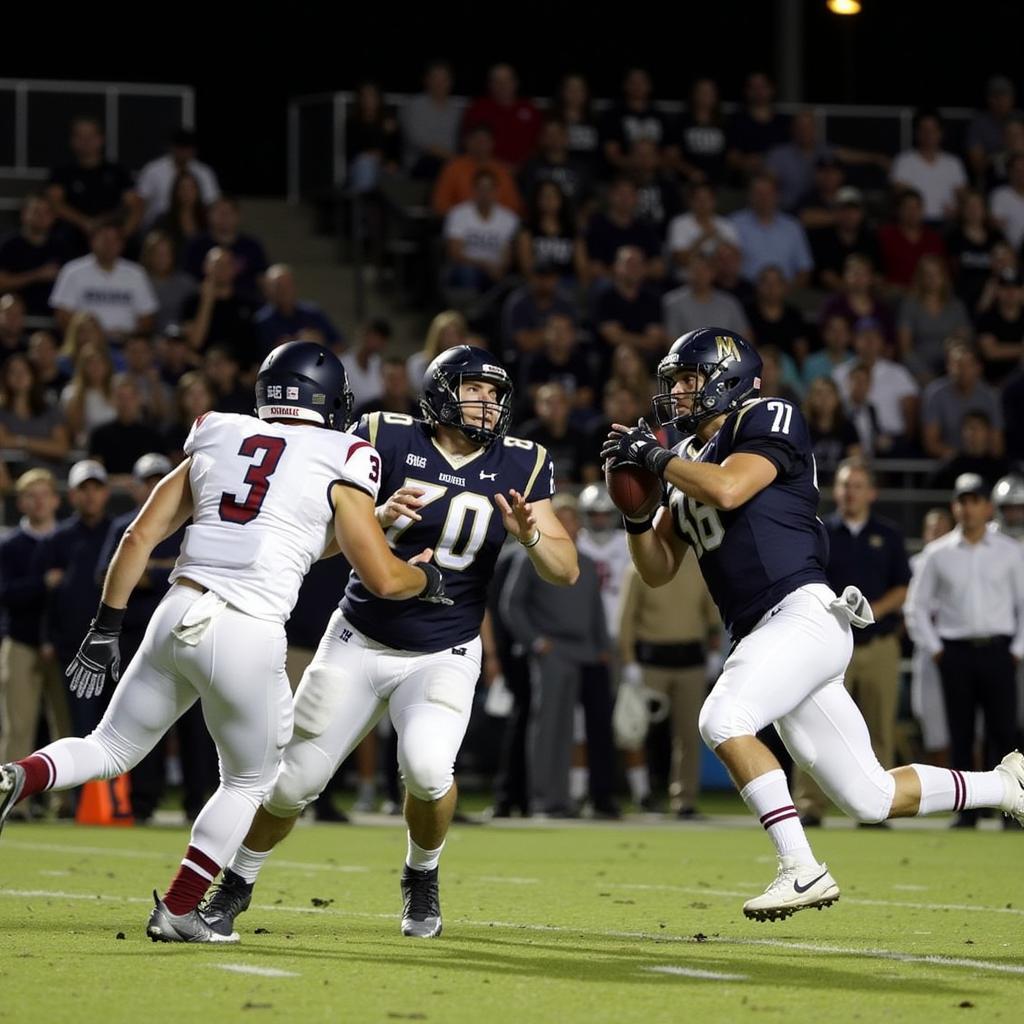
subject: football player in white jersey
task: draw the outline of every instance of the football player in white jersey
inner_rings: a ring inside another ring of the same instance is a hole
[[[186,460],[159,483],[122,539],[108,572],[99,609],[68,674],[73,695],[88,700],[102,692],[108,673],[116,684],[119,671],[118,636],[127,601],[144,570],[153,547],[191,518],[168,592],[150,622],[143,640],[97,729],[87,737],[61,739],[22,760],[0,767],[0,824],[17,801],[48,789],[60,790],[119,775],[135,767],[184,711],[198,699],[219,753],[221,785],[196,820],[181,867],[162,899],[156,896],[146,933],[156,942],[236,942],[238,935],[213,933],[196,909],[211,882],[238,846],[273,779],[292,730],[292,699],[285,672],[285,621],[292,610],[302,578],[314,560],[339,548],[378,597],[444,602],[443,581],[428,549],[405,562],[392,555],[374,513],[382,462],[372,446],[345,431],[352,401],[343,367],[332,353],[310,341],[281,344],[265,360],[256,379],[256,416],[210,413],[197,419],[184,445]]]

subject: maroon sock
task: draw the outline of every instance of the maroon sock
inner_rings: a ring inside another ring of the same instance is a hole
[[[164,902],[172,914],[181,915],[188,913],[196,908],[204,896],[208,888],[221,869],[212,859],[195,847],[190,845],[176,875],[163,898]]]
[[[56,770],[52,760],[46,754],[35,753],[15,763],[25,771],[25,783],[18,802],[44,791],[52,786],[56,777]]]

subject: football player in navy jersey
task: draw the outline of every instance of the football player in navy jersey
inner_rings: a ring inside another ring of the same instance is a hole
[[[437,866],[457,799],[452,769],[468,723],[481,663],[480,632],[490,578],[507,534],[524,545],[537,572],[548,582],[571,586],[579,574],[575,547],[551,509],[555,470],[544,447],[507,435],[513,398],[509,374],[485,351],[463,344],[441,354],[428,366],[424,379],[423,420],[396,413],[371,413],[355,431],[381,455],[381,494],[392,496],[376,510],[395,555],[428,547],[441,570],[450,606],[381,602],[355,573],[295,694],[295,736],[286,750],[278,778],[204,915],[215,931],[230,931],[234,917],[248,907],[255,879],[270,850],[287,835],[304,806],[316,798],[341,763],[387,710],[397,732],[399,764],[407,792],[408,852],[401,883],[404,902],[402,934],[419,937],[437,937],[442,929]]]
[[[842,681],[852,652],[851,627],[873,622],[870,606],[853,586],[837,597],[826,583],[827,535],[816,515],[818,493],[811,441],[801,411],[786,400],[759,397],[761,359],[747,342],[728,330],[708,327],[681,336],[657,368],[661,389],[653,405],[660,425],[672,424],[687,437],[671,451],[661,446],[643,421],[634,428],[614,424],[601,454],[614,465],[639,465],[664,481],[664,497],[656,515],[626,518],[631,555],[641,577],[653,587],[670,581],[691,547],[734,643],[720,677],[701,711],[700,734],[728,769],[744,800],[773,840],[779,857],[779,873],[763,894],[743,904],[747,918],[777,920],[804,908],[829,906],[839,898],[839,889],[828,869],[813,856],[778,761],[755,734],[772,722],[796,762],[814,776],[828,796],[850,815],[863,822],[985,806],[998,808],[1024,825],[1024,756],[1015,750],[990,772],[963,772],[916,764],[885,771],[874,756],[865,722]]]

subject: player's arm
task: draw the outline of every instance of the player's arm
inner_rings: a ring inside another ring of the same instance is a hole
[[[376,517],[373,497],[358,487],[336,483],[331,490],[336,538],[341,552],[353,567],[363,583],[374,595],[384,599],[401,600],[417,597],[428,599],[444,597],[440,571],[428,562],[433,553],[429,548],[415,557],[413,565],[395,557],[388,545]]]
[[[675,577],[686,555],[688,544],[676,533],[671,509],[663,506],[652,521],[645,524],[626,521],[627,540],[631,558],[641,578],[649,587],[663,587]]]
[[[523,545],[537,573],[546,581],[555,585],[572,586],[579,576],[578,556],[575,545],[554,513],[549,499],[527,502],[524,496],[514,489],[509,492],[511,503],[502,493],[494,496],[502,516],[506,530]]]

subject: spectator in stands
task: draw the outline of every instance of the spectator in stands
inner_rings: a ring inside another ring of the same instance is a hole
[[[1002,75],[993,75],[988,81],[986,91],[987,109],[976,114],[968,126],[966,141],[967,155],[973,179],[979,186],[984,183],[993,155],[1002,148],[1005,126],[1012,118],[1021,116],[1015,108],[1015,90],[1012,80]]]
[[[845,173],[842,164],[834,153],[825,153],[817,158],[812,169],[812,186],[802,194],[793,210],[810,237],[814,231],[834,226],[839,208],[839,194],[844,187]]]
[[[228,250],[234,257],[234,283],[239,296],[249,303],[257,306],[263,302],[263,279],[268,263],[263,245],[256,238],[241,232],[241,215],[237,200],[227,196],[223,196],[208,207],[208,230],[194,238],[186,247],[183,267],[198,280],[202,280],[205,274],[207,253],[215,247]]]
[[[58,275],[50,299],[59,327],[66,329],[72,315],[77,312],[88,312],[95,315],[108,339],[119,340],[133,332],[152,330],[156,311],[158,307],[156,297],[143,269],[136,263],[123,259],[124,237],[121,227],[110,221],[94,222],[90,237],[91,253],[65,264]]]
[[[754,286],[742,275],[743,259],[742,251],[739,246],[723,240],[714,249],[713,260],[715,268],[715,284],[717,288],[732,295],[744,306],[754,299]]]
[[[770,264],[763,267],[757,277],[755,299],[745,310],[746,318],[750,326],[751,338],[759,349],[766,345],[774,345],[800,367],[809,354],[810,345],[808,325],[804,317],[797,308],[787,301],[788,289],[787,281],[778,267]]]
[[[583,464],[589,460],[585,435],[570,423],[571,405],[565,390],[559,383],[551,382],[539,387],[534,397],[534,409],[535,417],[523,423],[519,429],[519,436],[546,448],[554,466],[556,485],[581,484]]]
[[[848,392],[843,396],[845,408],[849,419],[857,432],[863,455],[869,460],[890,455],[893,449],[893,438],[882,430],[877,411],[870,400],[870,392],[872,381],[872,370],[867,366],[854,360],[848,375]]]
[[[1017,667],[1024,655],[1024,545],[989,526],[993,510],[986,482],[975,474],[962,474],[956,481],[952,508],[958,528],[926,547],[906,600],[906,619],[911,638],[939,664],[951,741],[951,767],[962,772],[973,769],[977,712],[983,710],[985,725],[985,761],[991,764],[998,750],[1012,750],[1017,740]],[[977,811],[963,811],[953,827],[975,827]]]
[[[624,344],[616,347],[612,353],[609,380],[631,391],[640,407],[639,416],[643,414],[653,394],[654,384],[652,375],[645,360],[637,348]],[[635,423],[635,419],[629,421],[617,420],[612,422]]]
[[[977,341],[984,365],[985,378],[992,384],[1001,384],[1019,367],[1024,356],[1024,295],[1021,276],[1016,270],[1005,269],[1000,273],[993,306],[977,319]]]
[[[854,344],[858,364],[844,363],[835,368],[833,376],[848,404],[851,396],[850,375],[854,365],[868,369],[870,377],[868,398],[876,413],[881,432],[892,439],[891,454],[896,455],[910,452],[918,429],[919,388],[908,370],[901,365],[883,357],[884,339],[880,324],[871,318],[863,318],[854,326]]]
[[[181,377],[201,364],[203,358],[191,349],[184,334],[177,325],[169,325],[165,331],[154,339],[158,370],[161,380],[172,388],[176,387]]]
[[[758,353],[762,359],[761,384],[759,394],[764,398],[773,397],[781,398],[799,406],[801,400],[800,379],[795,363],[774,345],[758,346]]]
[[[154,328],[157,333],[162,333],[172,324],[180,324],[182,312],[186,302],[197,293],[195,278],[176,267],[175,248],[168,234],[155,229],[148,233],[142,246],[141,263],[147,275],[157,303]]]
[[[976,351],[969,343],[957,342],[950,346],[946,358],[946,376],[933,381],[926,387],[923,397],[922,428],[922,445],[929,458],[948,459],[954,455],[961,441],[964,416],[971,411],[982,411],[998,433],[999,447],[991,454],[1002,454],[1001,436],[1002,422],[999,394],[982,380],[982,366]]]
[[[663,323],[669,342],[690,331],[708,325],[713,325],[749,337],[750,326],[739,302],[731,295],[714,287],[714,267],[710,256],[697,248],[690,256],[688,262],[688,284],[668,292],[662,299]]]
[[[169,388],[161,378],[153,342],[149,335],[137,335],[128,338],[124,347],[125,370],[122,375],[133,382],[139,394],[143,417],[147,423],[164,425],[173,417],[172,402]]]
[[[526,377],[526,390],[532,405],[541,386],[554,382],[562,387],[569,400],[575,419],[593,419],[595,398],[594,381],[586,355],[581,350],[574,317],[565,313],[555,313],[548,317],[543,327],[541,347],[528,362]]]
[[[1009,179],[1009,166],[1014,157],[1024,152],[1024,115],[1018,115],[1009,120],[1005,125],[1002,144],[999,150],[992,154],[988,173],[984,188],[990,190],[999,186],[1006,184]]]
[[[153,229],[163,232],[172,242],[176,265],[182,265],[189,246],[208,232],[207,208],[198,179],[188,171],[183,171],[174,180],[171,187],[169,206],[153,223]]]
[[[32,469],[21,475],[15,485],[20,523],[0,541],[0,605],[3,636],[0,648],[0,757],[6,762],[27,756],[36,744],[36,731],[41,711],[45,710],[51,740],[70,735],[71,726],[64,687],[52,654],[45,656],[41,639],[41,622],[46,604],[47,587],[42,577],[31,571],[35,552],[42,540],[54,532],[60,499],[52,473],[41,469]]]
[[[54,531],[40,541],[33,555],[31,574],[42,578],[48,591],[41,633],[45,653],[47,644],[55,655],[62,682],[67,685],[65,671],[74,658],[95,614],[100,598],[100,584],[97,570],[100,554],[111,523],[107,510],[109,492],[105,467],[93,460],[81,460],[72,466],[67,477],[68,499],[74,514],[59,523]],[[86,736],[97,725],[112,694],[113,687],[106,687],[101,697],[88,700],[68,698],[73,735]]]
[[[875,623],[856,631],[852,656],[844,681],[861,711],[870,736],[872,748],[883,768],[895,765],[895,734],[899,708],[901,651],[898,637],[900,617],[911,575],[907,558],[905,537],[895,524],[877,514],[873,508],[878,496],[872,471],[863,461],[846,460],[837,471],[834,489],[836,512],[824,521],[829,537],[829,557],[826,572],[830,587],[839,594],[849,585],[856,586],[873,607]],[[818,787],[812,783],[800,794],[798,786],[793,794],[804,824],[820,825],[827,805]]]
[[[68,243],[73,255],[79,255],[89,250],[89,241],[98,222],[118,218],[127,238],[138,228],[143,211],[143,202],[134,188],[131,174],[124,166],[105,160],[105,140],[102,128],[96,118],[81,116],[72,120],[70,136],[71,163],[56,168],[51,172],[47,192],[56,215],[64,224]]]
[[[626,165],[626,172],[636,185],[638,202],[637,211],[639,217],[653,225],[658,232],[660,238],[664,238],[669,223],[679,209],[679,189],[676,180],[663,174],[661,152],[653,140],[641,138],[634,141],[630,148]]]
[[[560,82],[558,92],[551,105],[553,115],[565,124],[568,132],[568,146],[570,154],[592,175],[599,169],[600,149],[600,136],[593,117],[589,84],[583,74],[571,73],[564,76]]]
[[[954,218],[959,192],[969,184],[961,158],[942,150],[943,128],[938,113],[930,109],[917,112],[915,128],[915,148],[901,153],[896,157],[891,170],[891,180],[895,187],[912,189],[922,195],[924,220],[931,224],[938,224]]]
[[[405,360],[402,356],[385,356],[381,363],[381,378],[382,390],[379,395],[355,407],[354,412],[354,419],[373,412],[384,412],[415,416],[420,416],[419,403],[413,398],[410,390]]]
[[[407,360],[408,374],[411,392],[417,396],[422,394],[424,375],[428,366],[440,353],[460,344],[467,344],[468,326],[462,313],[454,310],[446,310],[437,314],[433,319],[427,331],[423,347],[420,351],[413,354]]]
[[[876,233],[866,220],[862,193],[857,189],[846,185],[836,193],[831,225],[809,229],[808,235],[815,266],[814,281],[817,287],[830,291],[839,291],[843,285],[843,269],[847,258],[856,253],[868,259],[875,270],[881,266],[881,256]]]
[[[298,339],[309,340],[335,349],[344,340],[329,319],[318,306],[310,302],[299,300],[293,272],[287,264],[274,264],[267,270],[266,281],[267,303],[255,314],[254,323],[260,346],[262,357],[284,341]]]
[[[359,193],[371,192],[376,189],[382,174],[393,174],[398,170],[401,152],[398,118],[393,109],[385,105],[379,86],[374,81],[364,81],[357,86],[354,102],[346,118],[345,133],[345,151],[348,175],[347,184],[352,191]]]
[[[11,293],[0,296],[0,358],[16,352],[24,351],[27,344],[27,334],[25,324],[25,304],[19,295]]]
[[[207,206],[220,197],[219,184],[214,170],[197,159],[197,143],[195,134],[191,129],[181,128],[172,133],[168,152],[144,165],[137,179],[136,191],[146,207],[142,220],[143,227],[151,226],[172,207],[172,196],[181,177],[186,174],[196,183],[203,207]]]
[[[499,203],[497,178],[490,170],[482,169],[474,177],[472,198],[450,209],[445,218],[443,232],[446,244],[447,267],[446,276],[449,287],[480,292],[486,292],[503,279],[511,266],[514,240],[519,224],[518,215]]]
[[[426,68],[423,81],[424,91],[411,99],[401,112],[401,129],[405,147],[405,165],[413,178],[426,181],[434,181],[444,164],[456,155],[461,110],[451,96],[453,81],[451,65],[444,61],[432,61]]]
[[[600,479],[604,470],[599,463],[599,452],[612,424],[617,423],[634,425],[649,406],[652,389],[644,367],[640,364],[639,369],[643,375],[638,389],[635,382],[628,382],[620,377],[612,377],[605,382],[602,392],[601,412],[586,431],[585,451],[586,455],[582,470],[584,480],[589,483]],[[635,359],[634,351],[623,347],[620,351]]]
[[[649,71],[639,67],[631,67],[625,74],[622,87],[623,97],[603,119],[601,132],[603,156],[609,168],[614,172],[622,173],[629,170],[629,154],[634,143],[641,139],[652,141],[658,149],[667,143],[666,119],[654,106],[652,100],[653,87]]]
[[[964,303],[970,315],[975,313],[986,283],[992,272],[994,246],[1004,239],[1002,232],[991,224],[983,193],[973,189],[966,189],[961,196],[958,220],[946,237],[955,290]]]
[[[1016,462],[1024,461],[1024,368],[1013,375],[1006,383],[1002,390],[1002,403],[1007,455]]]
[[[778,188],[780,208],[788,212],[795,212],[799,204],[815,188],[816,168],[820,166],[839,167],[838,158],[819,137],[814,111],[806,109],[795,113],[790,121],[790,139],[771,147],[764,155],[762,168],[774,177]]]
[[[955,340],[969,340],[973,332],[972,325],[965,306],[960,299],[953,295],[946,261],[929,254],[919,261],[910,290],[901,302],[897,331],[897,350],[903,363],[908,366],[921,382],[926,382],[939,374],[944,365],[948,345]]]
[[[993,190],[990,196],[990,206],[993,219],[1005,235],[1008,241],[1015,249],[1019,250],[1024,239],[1024,153],[1015,153],[1009,162],[1007,183]]]
[[[728,143],[727,166],[743,180],[762,170],[764,155],[774,146],[783,144],[788,136],[788,120],[776,111],[774,104],[775,89],[772,80],[762,72],[754,72],[747,76],[744,90],[745,104],[729,121],[727,133]]]
[[[219,412],[252,415],[253,403],[252,389],[243,385],[240,379],[241,371],[237,356],[232,347],[218,343],[213,345],[206,351],[203,362],[203,371],[212,386],[214,397],[214,409]]]
[[[342,354],[340,358],[345,367],[349,385],[357,405],[375,399],[383,393],[384,387],[382,371],[383,355],[392,337],[392,327],[386,319],[377,318],[367,321],[359,332],[358,345]]]
[[[843,316],[852,328],[860,319],[869,318],[881,324],[885,340],[889,343],[895,342],[895,323],[889,307],[876,296],[873,289],[873,273],[871,264],[866,256],[855,252],[846,257],[843,267],[841,292],[826,300],[819,313],[819,322],[823,323],[835,316]]]
[[[568,204],[578,207],[588,198],[591,188],[591,175],[587,168],[572,156],[569,147],[569,133],[565,123],[550,117],[544,124],[539,137],[539,150],[536,156],[525,163],[519,175],[520,188],[523,196],[536,196],[540,183],[553,182],[561,191]]]
[[[81,346],[75,363],[73,376],[62,392],[60,399],[73,445],[81,448],[94,428],[115,418],[116,412],[111,401],[111,386],[114,370],[109,354],[105,348],[93,342],[87,342]]]
[[[733,214],[729,219],[739,236],[743,257],[742,274],[749,281],[754,281],[764,266],[771,264],[777,265],[785,277],[794,287],[803,287],[809,280],[813,262],[805,231],[797,220],[779,210],[777,187],[771,176],[757,173],[751,180],[748,207]]]
[[[809,355],[800,367],[802,381],[806,389],[815,380],[823,377],[832,378],[835,368],[851,359],[852,336],[852,328],[848,320],[840,314],[833,314],[827,318],[821,328],[821,336],[825,348]]]
[[[204,275],[198,292],[184,302],[180,312],[182,329],[193,352],[204,353],[211,344],[227,345],[232,348],[238,361],[247,366],[262,359],[262,351],[257,343],[253,322],[254,308],[246,293],[240,289],[235,275],[237,264],[231,252],[223,247],[215,246],[207,251],[205,258]]]
[[[991,266],[988,278],[985,282],[973,313],[976,321],[995,306],[997,295],[1001,286],[1001,279],[1005,272],[1009,271],[1015,274],[1020,270],[1020,262],[1017,252],[1002,238],[993,244],[991,251]]]
[[[494,132],[488,124],[477,124],[467,131],[465,138],[465,155],[452,157],[444,166],[433,189],[432,206],[437,215],[445,216],[457,205],[470,201],[474,194],[476,176],[482,171],[489,172],[495,182],[496,202],[514,213],[519,213],[522,208],[522,201],[512,175],[494,156]]]
[[[26,312],[32,317],[46,317],[50,316],[49,293],[61,267],[68,257],[67,249],[54,232],[55,217],[51,202],[44,192],[30,192],[22,202],[19,232],[9,235],[0,242],[0,293],[16,292],[25,303]]]
[[[973,409],[963,415],[959,444],[955,450],[929,478],[927,487],[947,490],[952,488],[957,478],[963,473],[972,473],[980,475],[990,489],[1012,468],[1009,462],[1001,453],[1003,446],[1002,432],[995,429],[989,415],[979,409]]]
[[[533,272],[527,282],[510,293],[504,303],[502,314],[502,336],[505,353],[511,357],[510,362],[524,365],[542,346],[545,326],[550,316],[563,315],[575,323],[576,315],[575,305],[558,291],[559,276],[555,264],[541,263],[535,266]]]
[[[924,207],[921,193],[912,188],[908,188],[896,198],[896,219],[894,223],[883,224],[878,231],[882,271],[887,284],[894,292],[901,292],[908,287],[921,257],[930,253],[946,259],[945,245],[941,235],[923,223]]]
[[[726,136],[717,83],[708,78],[694,80],[690,92],[686,112],[679,124],[677,132],[669,137],[669,162],[683,179],[694,185],[705,183],[718,184],[724,180],[726,164]]]
[[[586,278],[586,250],[579,233],[570,203],[555,181],[541,180],[532,194],[528,216],[519,231],[516,242],[517,260],[520,272],[528,276],[533,273],[537,265],[543,264],[554,269],[561,283],[569,289]]]
[[[70,380],[70,376],[61,366],[59,358],[59,349],[55,338],[50,331],[35,331],[30,336],[27,354],[32,365],[38,382],[43,391],[47,404],[55,406],[59,404],[60,396],[64,387]]]
[[[619,177],[611,184],[607,198],[607,211],[595,213],[590,219],[585,234],[590,279],[605,287],[611,277],[618,252],[624,247],[633,247],[640,250],[643,260],[645,277],[655,280],[664,277],[664,265],[661,256],[661,242],[657,230],[638,217],[638,197],[636,187],[628,177]]]
[[[692,184],[687,193],[689,211],[673,218],[668,226],[667,245],[676,275],[685,280],[690,258],[696,252],[702,252],[709,258],[713,255],[715,248],[724,241],[739,246],[739,236],[731,223],[716,213],[716,194],[712,185],[706,182]]]
[[[184,458],[183,445],[195,420],[201,415],[214,410],[217,399],[214,389],[209,379],[201,371],[193,370],[183,374],[178,381],[176,389],[177,421],[167,432],[165,443],[166,450],[171,454],[176,465]]]
[[[90,456],[103,464],[115,486],[129,486],[132,470],[137,460],[147,453],[164,451],[164,440],[160,432],[143,418],[142,396],[133,378],[125,374],[118,374],[112,384],[112,401],[116,415],[115,419],[94,429],[89,436],[88,451]]]
[[[0,369],[0,448],[18,449],[26,455],[23,461],[26,466],[35,465],[59,468],[69,451],[69,438],[61,410],[49,404],[33,365],[24,354],[15,353],[8,356]]]
[[[531,156],[535,148],[542,121],[540,113],[531,101],[518,96],[519,83],[517,74],[510,64],[499,63],[491,67],[488,76],[488,95],[478,98],[467,109],[463,122],[464,132],[480,124],[490,125],[494,132],[494,154],[499,160],[517,169]]]
[[[830,484],[842,460],[861,456],[860,438],[856,430],[843,413],[841,397],[835,381],[830,376],[816,376],[807,388],[803,410],[809,429],[819,484]]]
[[[652,369],[668,349],[668,337],[662,324],[661,303],[656,293],[645,284],[644,252],[636,246],[624,245],[618,249],[615,260],[611,287],[600,293],[595,306],[594,321],[597,326],[599,337],[609,351],[623,344],[636,348]]]
[[[91,313],[81,312],[73,315],[64,333],[64,340],[61,349],[62,368],[71,376],[77,363],[79,353],[86,344],[93,344],[109,355],[109,346],[99,321]]]

